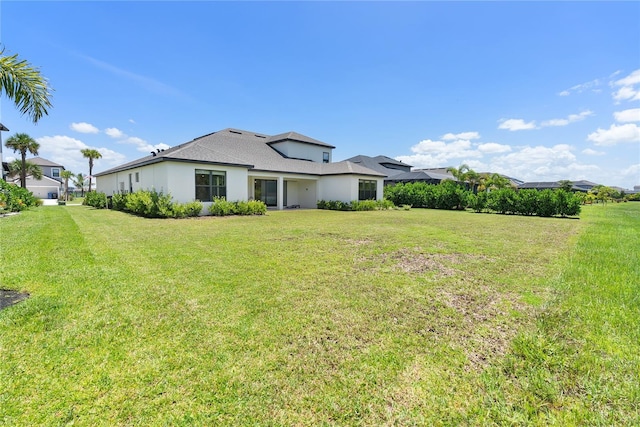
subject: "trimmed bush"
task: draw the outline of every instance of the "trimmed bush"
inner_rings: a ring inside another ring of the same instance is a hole
[[[86,193],[85,197],[83,201],[83,205],[89,206],[93,207],[97,209],[103,209],[107,208],[107,199],[106,194],[101,192],[92,191],[87,193]]]
[[[216,216],[245,215],[264,215],[267,211],[267,207],[265,203],[259,200],[242,201],[234,202],[228,201],[223,197],[215,197],[209,208],[209,214]]]
[[[152,218],[176,218],[195,217],[199,215],[203,207],[202,203],[198,201],[183,203],[173,202],[172,198],[169,194],[164,195],[155,191],[139,190],[133,193],[123,194],[116,194],[112,196],[111,203],[114,210],[124,211],[135,215]]]
[[[33,196],[33,193],[26,189],[19,186],[0,179],[0,213],[5,212],[17,212],[22,211],[34,206],[39,206],[42,202]]]

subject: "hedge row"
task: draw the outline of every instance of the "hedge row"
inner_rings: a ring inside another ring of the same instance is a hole
[[[564,190],[552,190],[548,189],[540,191],[531,189],[516,190],[509,188],[504,188],[487,193],[469,194],[468,199],[468,207],[477,212],[494,212],[502,214],[536,215],[541,217],[562,216],[576,216],[580,215],[582,200],[577,194]]]
[[[331,200],[329,201],[321,200],[317,202],[317,208],[327,210],[354,211],[362,211],[385,210],[393,209],[395,206],[391,201],[384,199],[382,200],[370,200],[346,202]]]
[[[30,207],[39,205],[43,202],[33,196],[32,192],[24,188],[0,179],[0,213],[7,212],[17,212],[22,211]]]
[[[576,216],[580,214],[582,200],[580,195],[563,190],[516,190],[512,188],[505,188],[486,192],[474,193],[464,189],[454,182],[450,181],[445,181],[439,184],[429,184],[421,182],[409,183],[400,183],[393,186],[387,186],[384,190],[385,197],[397,205],[410,205],[417,208],[458,209],[470,208],[477,212],[492,212],[504,214],[535,215],[546,217],[553,216]]]
[[[445,181],[440,184],[435,185],[421,182],[409,183],[404,184],[400,183],[393,186],[385,186],[384,191],[384,197],[390,200],[396,205],[410,205],[416,208],[445,209],[447,210],[462,209],[466,206],[466,199],[469,192],[465,190],[453,181]]]
[[[100,209],[109,207],[115,210],[127,212],[132,214],[149,218],[176,218],[195,217],[199,215],[203,207],[202,203],[196,201],[185,203],[174,202],[169,194],[165,194],[154,191],[143,190],[139,190],[133,193],[121,194],[114,194],[109,201],[105,193],[94,192],[90,192],[86,194],[83,204],[91,206]]]
[[[216,216],[245,215],[264,215],[267,211],[267,207],[265,203],[259,200],[241,201],[231,202],[222,197],[215,197],[209,208],[209,214]]]

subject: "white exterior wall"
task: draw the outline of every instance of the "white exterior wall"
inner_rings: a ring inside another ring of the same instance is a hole
[[[309,160],[314,162],[323,163],[323,152],[329,152],[329,162],[331,162],[332,156],[332,149],[329,147],[325,147],[293,141],[284,141],[270,145],[276,150],[290,158],[303,159]]]
[[[167,169],[168,191],[173,197],[175,201],[182,202],[187,202],[195,200],[195,169],[218,171],[222,171],[226,172],[226,199],[230,201],[248,200],[248,194],[246,185],[248,178],[247,168],[206,164],[192,163],[164,162],[171,166]]]
[[[56,193],[59,198],[61,194],[64,194],[63,184],[58,183],[57,181],[47,177],[43,177],[41,180],[37,180],[31,177],[27,177],[26,182],[26,186],[27,190],[33,193],[34,197],[42,199],[48,199],[48,193]],[[19,179],[16,180],[16,185],[20,185]]]
[[[358,199],[359,191],[359,179],[377,181],[376,194],[377,201],[383,198],[384,177],[379,177],[348,175],[335,175],[333,176],[325,176],[321,178],[319,187],[320,189],[318,199],[327,201],[332,200],[338,200],[344,202],[350,202]]]
[[[227,200],[247,200],[248,196],[246,185],[248,177],[247,168],[183,162],[172,162],[166,161],[158,163],[98,177],[96,177],[97,191],[103,192],[109,196],[118,193],[122,190],[129,192],[129,174],[132,174],[132,181],[133,191],[141,190],[153,190],[171,195],[174,201],[183,203],[195,200],[195,169],[226,171]],[[135,172],[139,172],[139,182],[135,182]]]

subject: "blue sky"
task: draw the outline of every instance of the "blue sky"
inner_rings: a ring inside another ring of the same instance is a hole
[[[4,97],[0,101],[0,121],[10,129],[2,138],[24,131],[41,143],[40,156],[61,163],[74,172],[89,172],[79,150],[85,147],[97,148],[104,156],[96,162],[95,172],[144,156],[153,148],[167,148],[228,126],[272,135],[293,130],[336,146],[334,161],[360,154],[392,156],[416,167],[447,167],[466,163],[477,171],[500,172],[526,181],[587,180],[630,189],[640,184],[640,2],[239,2],[36,2],[3,0],[0,4],[0,39],[6,54],[16,53],[41,69],[55,91],[51,113],[34,126]],[[15,156],[4,147],[4,159]]]

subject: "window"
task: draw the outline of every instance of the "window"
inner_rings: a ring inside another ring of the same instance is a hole
[[[55,178],[59,178],[60,176],[60,168],[52,168],[51,171],[52,177]]]
[[[377,181],[373,180],[359,180],[359,200],[377,200]]]
[[[135,182],[138,183],[139,183],[139,172],[136,172],[135,175]]]
[[[329,163],[330,159],[330,153],[328,152],[323,152],[323,163]]]
[[[222,171],[216,171],[195,169],[195,199],[206,202],[212,201],[214,197],[226,197],[226,172]]]
[[[133,193],[132,176],[131,172],[128,177],[129,179],[129,193]]]

